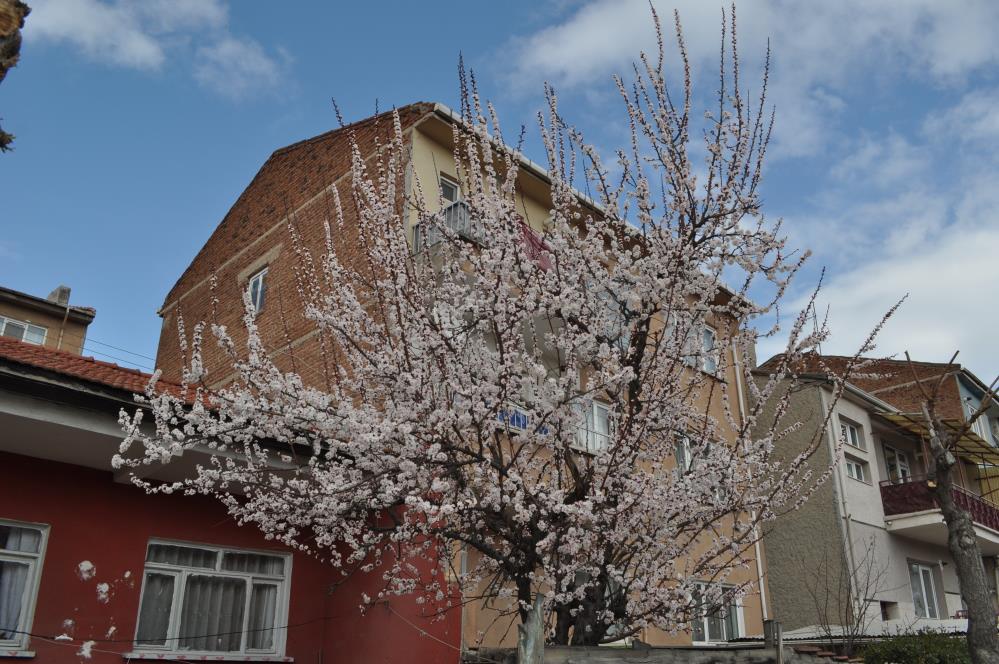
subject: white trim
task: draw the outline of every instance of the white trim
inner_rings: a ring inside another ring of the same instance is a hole
[[[37,530],[40,534],[39,549],[37,553],[14,552],[5,550],[0,554],[0,558],[8,560],[27,560],[29,564],[29,581],[26,587],[27,598],[22,605],[23,612],[19,619],[16,629],[21,632],[31,632],[40,584],[49,535],[50,528],[48,524],[20,521],[10,519],[0,518],[0,525]],[[34,653],[27,650],[30,644],[30,635],[22,633],[15,639],[0,642],[0,654],[6,656],[33,657]],[[4,653],[18,653],[17,655],[3,654]]]
[[[151,538],[147,544],[146,554],[151,545],[181,546],[214,551],[217,555],[214,568],[196,567],[144,561],[142,573],[142,581],[133,640],[134,651],[133,658],[150,659],[176,659],[232,661],[265,661],[284,662],[293,660],[284,656],[287,643],[287,625],[288,621],[293,555],[289,552],[157,538]],[[187,579],[193,575],[246,579],[246,593],[243,617],[243,627],[240,651],[205,651],[181,650],[178,646],[182,604]],[[149,573],[175,577],[170,617],[164,646],[141,644],[137,641],[147,577]],[[277,585],[277,592],[274,621],[272,650],[252,649],[247,648],[247,635],[245,628],[249,619],[249,605],[255,580]],[[284,561],[284,572],[280,575],[236,572],[220,569],[223,556],[226,552],[264,555],[280,558]]]
[[[12,322],[18,325],[24,326],[24,331],[18,340],[33,345],[37,345],[44,346],[47,340],[48,327],[31,322],[27,320],[23,320],[4,315],[0,315],[0,336],[5,336],[3,333],[7,322]],[[26,341],[25,337],[29,327],[42,330],[42,338],[41,342]]]

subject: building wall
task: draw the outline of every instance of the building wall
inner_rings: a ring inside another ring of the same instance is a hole
[[[72,316],[66,318],[65,323],[62,315],[56,315],[34,308],[10,302],[0,301],[0,315],[46,328],[45,347],[62,350],[78,354],[82,353],[84,341],[86,336],[87,325],[74,320]]]
[[[764,541],[768,566],[768,584],[773,610],[772,617],[784,625],[786,631],[818,623],[819,607],[806,589],[821,587],[817,573],[824,569],[838,576],[846,567],[843,528],[837,509],[839,494],[836,482],[829,480],[820,485],[800,508],[782,516],[767,526]],[[789,395],[790,405],[783,425],[800,422],[800,429],[779,443],[778,457],[790,458],[807,450],[812,433],[821,429],[824,410],[818,387],[795,391]],[[823,473],[833,461],[826,433],[822,433],[821,443],[807,463],[816,475]],[[834,615],[840,614],[839,597],[831,597],[827,611]],[[768,426],[774,417],[771,411],[763,419],[764,426]]]
[[[0,518],[44,524],[50,526],[32,630],[37,635],[53,637],[67,631],[77,640],[71,646],[33,637],[29,646],[39,663],[78,661],[74,653],[82,640],[97,639],[93,660],[96,664],[122,662],[121,653],[132,650],[146,546],[151,537],[214,545],[264,550],[286,551],[268,542],[253,527],[238,527],[215,500],[199,497],[148,495],[133,486],[114,483],[111,473],[0,452]],[[374,596],[379,586],[377,576],[357,575],[343,584],[331,568],[307,555],[293,553],[289,611],[286,655],[302,664],[346,662],[391,663],[409,661],[448,664],[458,661],[460,612],[452,611],[441,621],[431,621],[411,599],[373,606],[364,616],[359,610],[361,591]],[[76,572],[79,562],[89,559],[96,567],[96,578],[82,582]],[[112,599],[105,605],[97,600],[96,585],[99,581],[112,584]],[[76,623],[71,629],[63,625],[67,619]]]

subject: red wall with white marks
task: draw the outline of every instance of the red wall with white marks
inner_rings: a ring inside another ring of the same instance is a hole
[[[48,638],[64,633],[64,621],[73,620],[72,642],[55,643],[32,637],[29,647],[40,664],[84,661],[76,655],[82,641],[95,640],[91,662],[99,664],[122,663],[121,653],[132,652],[146,548],[151,537],[217,546],[286,551],[264,539],[254,527],[238,527],[218,503],[208,498],[173,495],[148,495],[134,486],[114,483],[111,473],[0,452],[0,519],[48,524],[49,530],[31,633]],[[360,614],[361,593],[375,595],[380,582],[376,574],[355,576],[331,590],[334,580],[339,577],[331,567],[300,553],[294,553],[291,571],[286,657],[303,664],[416,662],[430,664],[457,663],[460,645],[460,610],[450,611],[442,621],[427,618],[428,609],[419,606],[410,598],[395,598],[390,606],[378,605]],[[78,564],[87,559],[97,568],[94,578],[83,582],[77,574]],[[97,583],[110,583],[112,596],[107,604],[98,600]],[[228,656],[225,661],[261,661]]]

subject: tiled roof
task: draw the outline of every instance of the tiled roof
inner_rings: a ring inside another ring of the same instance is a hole
[[[144,391],[151,377],[148,373],[64,351],[57,350],[0,336],[0,364],[11,362],[53,372],[92,383],[133,393],[140,393]],[[179,390],[177,385],[161,382],[157,384],[160,389]]]

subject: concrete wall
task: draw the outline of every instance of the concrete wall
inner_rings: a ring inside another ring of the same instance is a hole
[[[768,564],[768,582],[774,619],[783,623],[785,630],[791,630],[816,623],[817,608],[814,601],[804,588],[814,581],[815,572],[821,565],[838,572],[845,564],[842,525],[837,515],[837,483],[831,480],[820,485],[801,508],[783,516],[767,526],[764,542]],[[806,450],[813,433],[822,427],[823,406],[818,388],[806,388],[790,394],[790,405],[784,425],[801,422],[800,430],[779,443],[778,456],[789,458]],[[830,466],[832,460],[831,451],[823,435],[823,442],[807,463],[818,475]],[[839,607],[834,598],[830,610],[838,615]],[[763,426],[769,426],[769,418],[763,417]]]
[[[88,325],[75,320],[72,315],[64,321],[63,314],[57,315],[40,310],[34,307],[25,306],[12,302],[0,301],[0,315],[46,328],[46,333],[44,345],[49,348],[62,350],[81,355]]]

